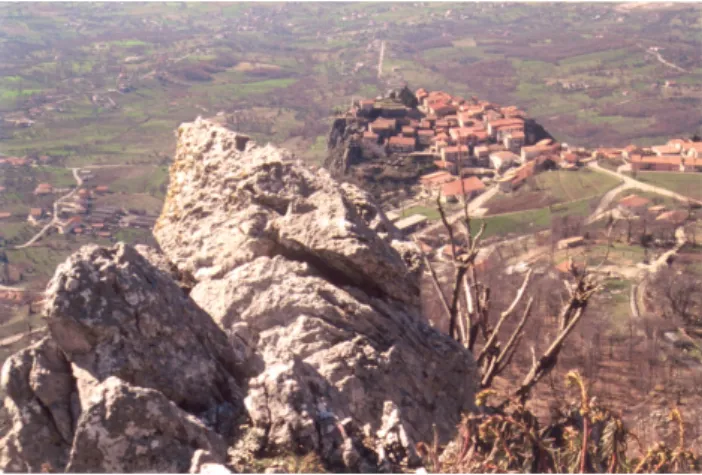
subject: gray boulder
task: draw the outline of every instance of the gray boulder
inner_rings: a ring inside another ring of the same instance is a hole
[[[193,416],[180,409],[162,393],[153,389],[137,388],[115,377],[109,377],[94,388],[90,398],[78,421],[74,441],[66,471],[70,473],[186,473],[191,466],[193,457],[198,450],[208,453],[211,459],[220,463],[225,462],[227,445],[219,435],[207,428]]]

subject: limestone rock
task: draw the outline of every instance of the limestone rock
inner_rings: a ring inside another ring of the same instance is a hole
[[[292,260],[314,261],[318,270],[341,286],[356,286],[373,295],[414,303],[418,301],[419,288],[416,276],[409,272],[400,254],[372,229],[377,223],[379,212],[364,192],[350,185],[341,186],[323,169],[315,173],[294,163],[288,153],[272,146],[258,147],[250,141],[242,151],[235,146],[238,135],[210,122],[200,120],[194,123],[180,125],[176,156],[171,169],[171,181],[162,214],[154,229],[154,234],[164,252],[180,270],[189,272],[199,281],[222,277],[231,270],[261,256],[283,255]]]
[[[73,372],[85,375],[78,378],[81,401],[89,396],[89,387],[111,376],[116,376],[134,385],[158,390],[178,405],[192,412],[205,411],[224,402],[241,401],[243,394],[235,378],[243,376],[243,370],[226,336],[209,317],[184,295],[172,279],[154,267],[131,246],[118,244],[109,249],[91,245],[82,248],[59,266],[47,290],[46,312],[52,337],[73,365]]]
[[[299,447],[320,452],[325,460],[344,465],[361,463],[351,436],[338,428],[343,419],[373,435],[381,428],[386,403],[391,402],[399,419],[391,432],[406,441],[431,440],[433,423],[446,441],[459,421],[459,414],[472,408],[475,377],[472,357],[456,343],[428,327],[420,317],[417,302],[420,262],[413,244],[400,238],[364,192],[351,185],[338,185],[323,172],[314,174],[294,164],[283,150],[248,143],[244,151],[231,146],[237,134],[204,121],[182,125],[169,195],[155,233],[165,254],[179,267],[193,273],[197,282],[190,295],[228,334],[230,341],[241,338],[263,361],[258,375],[250,381],[246,405],[255,427],[266,429],[268,447],[283,450]]]
[[[71,406],[71,396],[75,390],[72,380],[69,365],[55,344],[47,337],[39,342],[17,353],[6,360],[2,370],[2,385],[7,394],[5,405],[11,420],[11,430],[0,442],[0,470],[12,472],[39,472],[46,469],[60,469],[65,465],[73,435],[73,428],[76,415]]]
[[[198,449],[208,452],[213,459],[222,464],[226,458],[226,444],[220,436],[207,428],[194,417],[179,408],[159,391],[134,387],[115,377],[109,377],[96,387],[78,422],[69,461],[66,472],[140,473],[148,472],[165,473],[184,473],[189,470],[193,456]]]

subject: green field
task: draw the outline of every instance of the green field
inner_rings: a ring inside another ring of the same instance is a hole
[[[567,217],[582,218],[588,216],[592,211],[592,199],[588,198],[552,206],[550,210],[549,208],[542,208],[472,219],[474,224],[472,228],[473,234],[477,233],[483,221],[486,225],[484,237],[528,234],[547,229],[551,226],[554,219]]]
[[[576,200],[602,195],[619,184],[619,180],[607,174],[598,172],[585,168],[575,172],[562,170],[546,172],[538,174],[535,180],[539,189],[543,190],[561,202]]]
[[[665,172],[639,172],[635,178],[640,181],[661,187],[681,194],[697,200],[702,200],[702,173],[697,173],[691,172],[687,173]]]

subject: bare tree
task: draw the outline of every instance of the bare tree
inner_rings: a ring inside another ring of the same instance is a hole
[[[463,201],[463,217],[459,220],[465,239],[465,248],[458,247],[458,233],[453,224],[449,223],[439,197],[436,202],[441,219],[447,232],[454,268],[453,282],[449,298],[444,294],[435,271],[426,255],[422,254],[448,322],[448,334],[459,341],[475,355],[477,365],[480,371],[480,386],[485,389],[490,388],[495,378],[508,367],[523,340],[525,324],[529,321],[534,304],[534,297],[528,295],[527,291],[532,279],[532,270],[527,271],[513,297],[505,309],[498,313],[491,312],[491,289],[479,275],[476,259],[481,249],[480,245],[485,229],[485,222],[473,236],[467,201]],[[531,367],[513,395],[523,402],[527,399],[532,388],[554,368],[564,342],[582,318],[591,297],[599,288],[587,269],[580,269],[570,262],[570,279],[563,281],[568,297],[558,312],[556,333],[539,357],[531,347],[532,359]],[[518,322],[504,342],[500,335],[500,331],[508,321]]]

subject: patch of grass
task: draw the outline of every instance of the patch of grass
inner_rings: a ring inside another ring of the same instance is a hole
[[[691,172],[687,173],[667,172],[639,172],[636,178],[640,181],[664,188],[698,200],[702,200],[702,173],[697,173]]]
[[[146,169],[143,173],[138,176],[132,176],[116,180],[110,184],[111,190],[115,192],[127,193],[131,194],[136,193],[142,193],[161,198],[165,197],[165,192],[169,177],[167,165]]]
[[[548,207],[479,218],[473,219],[475,224],[472,228],[473,235],[477,233],[483,221],[486,225],[485,238],[493,236],[503,236],[512,234],[519,235],[534,233],[549,228],[554,218],[565,217],[585,217],[591,212],[591,197],[580,200],[553,206],[549,209]]]

